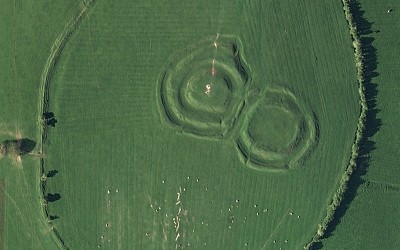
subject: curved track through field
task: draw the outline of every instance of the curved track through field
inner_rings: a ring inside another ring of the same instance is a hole
[[[38,109],[39,117],[50,111],[49,108],[50,97],[49,88],[51,79],[59,58],[69,38],[77,28],[88,11],[95,4],[96,0],[84,0],[80,5],[77,13],[66,23],[65,28],[55,41],[52,46],[50,54],[47,60],[41,77],[39,93],[39,105]],[[44,156],[47,138],[48,126],[42,122],[40,128],[39,136],[40,134],[39,147],[40,153]],[[45,158],[40,158],[40,174],[39,178],[41,190],[40,191],[43,200],[44,200],[46,189],[45,191],[46,182],[40,179],[45,173]],[[53,232],[53,234],[61,248],[68,249],[65,243],[62,239],[58,231],[49,223],[49,225]],[[49,218],[47,206],[45,203],[42,209],[47,221]]]

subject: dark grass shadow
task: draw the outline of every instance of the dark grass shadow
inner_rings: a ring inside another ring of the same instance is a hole
[[[366,181],[362,178],[367,172],[370,160],[370,154],[375,148],[375,142],[370,138],[378,132],[382,124],[381,119],[377,118],[377,115],[380,110],[377,108],[376,99],[378,91],[377,88],[377,83],[373,83],[373,78],[379,75],[376,71],[378,63],[377,60],[377,51],[373,44],[374,38],[369,35],[374,34],[372,27],[372,23],[365,19],[363,11],[359,2],[356,0],[349,2],[350,8],[357,26],[357,28],[361,43],[361,47],[364,57],[364,67],[363,71],[365,94],[368,109],[366,113],[365,126],[362,138],[359,145],[359,155],[356,160],[356,168],[351,175],[340,206],[336,210],[331,221],[328,225],[327,229],[322,238],[323,240],[333,235],[335,230],[340,223],[347,210],[354,199],[357,195],[357,189]],[[314,250],[323,248],[322,242],[318,242],[314,244],[309,248]]]

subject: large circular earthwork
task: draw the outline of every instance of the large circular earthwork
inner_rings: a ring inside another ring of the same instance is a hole
[[[237,141],[237,147],[239,154],[246,166],[259,171],[286,170],[303,164],[309,154],[313,149],[317,141],[318,133],[317,129],[318,123],[310,110],[295,97],[292,93],[285,89],[281,88],[268,89],[266,94],[263,98],[256,102],[246,115],[244,124]]]
[[[266,93],[253,95],[248,87],[250,80],[249,69],[243,57],[243,48],[240,40],[233,36],[222,36],[218,34],[214,36],[210,36],[177,53],[162,72],[159,82],[158,97],[161,115],[167,123],[183,132],[198,136],[210,138],[223,138],[235,126],[241,125],[236,142],[237,153],[247,168],[263,172],[289,169],[302,165],[313,150],[318,140],[318,121],[309,108],[298,100],[295,95],[285,88],[267,88]],[[246,115],[239,116],[242,112]]]
[[[167,122],[185,132],[199,136],[204,136],[216,138],[222,138],[232,128],[243,105],[245,94],[245,88],[249,79],[248,70],[242,55],[242,45],[236,37],[216,35],[218,36],[210,36],[178,53],[173,59],[165,68],[161,75],[159,90],[160,111]]]

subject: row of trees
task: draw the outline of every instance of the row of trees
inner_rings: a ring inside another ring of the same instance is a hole
[[[357,71],[357,75],[358,89],[361,107],[355,137],[355,141],[352,147],[352,152],[348,166],[340,181],[338,190],[335,193],[330,204],[327,208],[327,213],[324,219],[318,226],[317,232],[310,243],[309,243],[304,247],[307,249],[311,248],[315,243],[319,242],[324,235],[328,227],[328,225],[333,219],[336,210],[342,202],[350,177],[357,166],[356,165],[357,158],[359,157],[360,147],[360,142],[362,141],[365,128],[368,106],[365,93],[365,59],[360,36],[355,18],[352,12],[352,6],[357,3],[351,0],[342,0],[343,4],[344,13],[349,25],[351,38],[352,38],[355,58],[355,63]]]

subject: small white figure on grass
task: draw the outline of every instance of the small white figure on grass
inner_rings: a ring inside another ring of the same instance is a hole
[[[217,46],[217,41],[219,37],[219,33],[217,33],[216,36],[215,41],[214,39],[213,45],[216,49],[218,45]]]
[[[211,92],[211,84],[206,84],[205,88],[205,90],[206,88],[205,93],[208,94]]]

